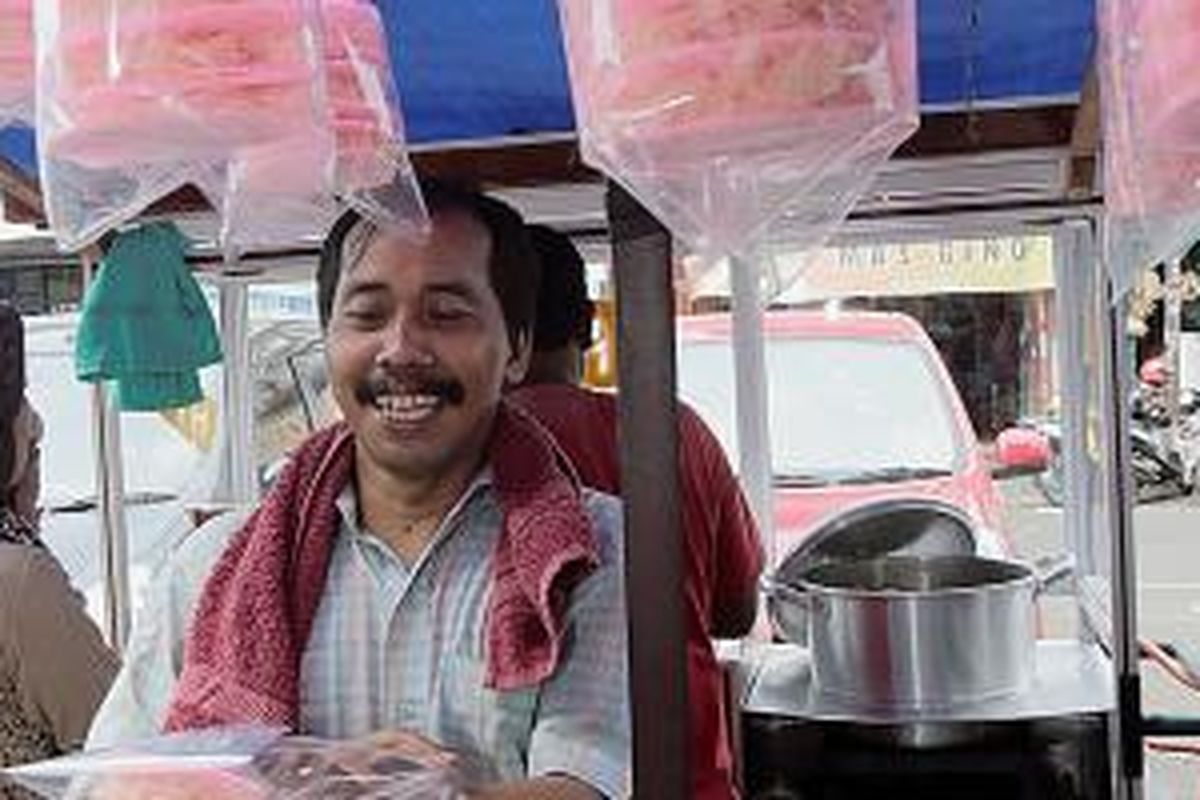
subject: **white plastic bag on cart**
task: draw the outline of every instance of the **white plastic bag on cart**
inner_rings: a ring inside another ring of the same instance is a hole
[[[1102,0],[1098,4],[1104,120],[1106,217],[1109,268],[1119,293],[1132,287],[1140,271],[1164,260],[1179,257],[1200,237],[1200,50],[1195,39],[1200,28],[1200,0]]]
[[[429,748],[423,754],[400,748],[393,737],[340,741],[284,736],[280,730],[242,726],[175,733],[116,748],[86,752],[4,770],[5,778],[50,800],[315,800],[326,797],[347,800],[458,800],[466,786],[451,755]]]
[[[34,98],[33,4],[34,0],[0,0],[0,128],[17,121],[32,123]]]
[[[763,238],[770,228],[785,225],[788,238],[799,248],[815,247],[843,217],[873,174],[918,124],[914,0],[560,0],[578,126],[584,159],[619,181],[706,261],[738,254],[748,242]]]
[[[301,237],[324,232],[340,210],[338,201],[346,202],[378,220],[420,230],[427,222],[415,175],[407,154],[404,126],[394,82],[386,32],[380,12],[371,0],[319,0],[323,34],[322,59],[329,124],[320,130],[300,130],[286,142],[242,148],[232,162],[225,214],[225,239],[238,248],[295,243]]]

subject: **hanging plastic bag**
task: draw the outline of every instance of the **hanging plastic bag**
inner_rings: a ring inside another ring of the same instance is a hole
[[[774,225],[787,223],[790,238],[805,249],[816,245],[839,222],[879,166],[917,126],[914,3],[909,0],[560,0],[583,157],[621,183],[699,254],[713,260],[739,251]],[[795,220],[784,220],[793,208],[799,210]]]
[[[426,216],[414,171],[409,160],[383,20],[371,0],[319,0],[324,35],[322,53],[329,125],[321,131],[301,131],[285,142],[240,150],[232,166],[225,239],[241,246],[287,244],[324,231],[340,211],[339,199],[380,221],[419,231],[426,225]],[[259,241],[247,241],[246,231],[258,235]]]
[[[280,730],[242,725],[172,734],[115,748],[87,752],[4,770],[5,778],[50,800],[312,800],[331,797],[367,800],[457,800],[466,785],[453,756],[428,746],[419,751],[399,742],[403,735],[385,735],[350,741],[336,741],[305,737],[286,737]]]
[[[1165,260],[1180,257],[1200,236],[1200,52],[1196,47],[1196,33],[1200,28],[1200,0],[1103,0],[1098,6],[1104,119],[1105,177],[1108,265],[1119,294],[1132,287],[1140,270]]]
[[[378,222],[410,231],[427,228],[427,217],[418,182],[407,153],[406,136],[390,58],[387,35],[381,13],[372,0],[321,0],[325,31],[325,74],[336,145],[335,188],[345,201]]]
[[[76,249],[138,214],[155,201],[190,183],[200,189],[224,217],[222,229],[227,251],[295,242],[299,235],[320,235],[330,217],[336,169],[335,129],[325,90],[326,37],[320,0],[46,0],[38,3],[35,20],[38,60],[38,126],[42,177],[52,226],[64,248]],[[285,154],[292,157],[286,170],[277,168]]]
[[[141,212],[150,204],[189,183],[200,187],[220,209],[228,163],[239,148],[274,144],[304,131],[318,131],[327,125],[320,80],[319,21],[312,0],[40,0],[35,17],[38,60],[38,127],[42,179],[51,223],[62,245],[74,250]]]
[[[0,128],[17,121],[32,123],[34,99],[33,4],[33,0],[0,0]]]

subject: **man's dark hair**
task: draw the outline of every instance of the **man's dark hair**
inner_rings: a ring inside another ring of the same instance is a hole
[[[584,261],[569,237],[543,225],[528,226],[530,239],[541,263],[541,280],[538,291],[537,312],[533,344],[535,351],[541,352],[561,349],[574,341],[582,350],[591,345],[591,329],[595,306],[588,297]]]
[[[489,281],[503,311],[510,342],[515,349],[521,334],[532,335],[535,318],[540,265],[520,214],[504,202],[469,189],[424,178],[421,182],[422,194],[431,219],[443,214],[457,212],[472,218],[483,226],[489,234]],[[344,269],[353,269],[379,231],[379,226],[350,209],[334,223],[322,247],[317,275],[318,309],[322,330],[328,326],[338,283]]]
[[[7,505],[7,487],[11,479],[16,459],[14,425],[23,402],[26,380],[23,322],[16,308],[4,301],[0,301],[0,509]]]

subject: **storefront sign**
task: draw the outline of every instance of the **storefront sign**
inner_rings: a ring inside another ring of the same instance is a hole
[[[787,287],[775,300],[780,303],[795,303],[832,298],[929,295],[959,293],[1019,293],[1052,289],[1054,285],[1052,237],[1047,236],[1018,236],[825,248],[807,266],[797,257],[779,256],[776,267],[782,285]],[[788,275],[798,273],[800,277],[789,283]]]

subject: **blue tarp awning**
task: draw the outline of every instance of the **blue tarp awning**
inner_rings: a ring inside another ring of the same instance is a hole
[[[555,0],[377,0],[387,21],[410,140],[425,144],[573,130],[573,121],[565,63],[561,48]],[[1094,41],[1094,0],[918,0],[921,97],[925,106],[957,106],[968,102],[991,105],[1048,101],[1078,94]],[[0,131],[0,154],[32,171],[34,162],[32,136],[27,130]]]

